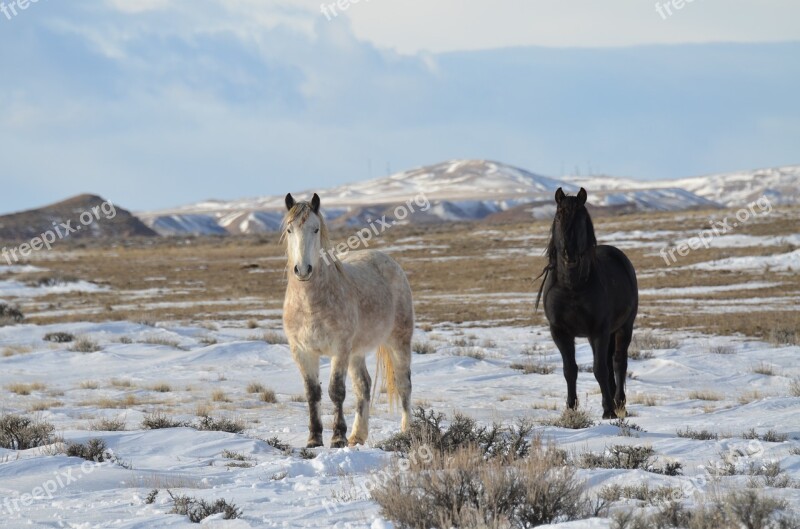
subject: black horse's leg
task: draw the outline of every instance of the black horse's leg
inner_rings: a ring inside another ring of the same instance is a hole
[[[615,351],[613,363],[616,381],[615,405],[616,409],[624,409],[626,403],[625,384],[627,375],[628,355],[628,349],[632,339],[633,319],[624,325],[615,335]]]
[[[576,386],[578,370],[575,358],[575,353],[574,336],[551,326],[550,329],[552,337],[562,356],[564,376],[566,380],[568,392],[567,399],[567,407],[573,409],[577,409],[577,399]]]
[[[614,358],[616,347],[616,337],[619,331],[616,333],[612,334],[609,340],[607,359],[607,363],[609,376],[609,385],[611,394],[614,395],[616,391],[617,385],[615,381],[614,364]]]
[[[601,388],[603,404],[603,419],[609,419],[616,418],[609,382],[609,371],[607,358],[610,336],[604,332],[602,335],[591,337],[590,342],[593,350],[594,362],[593,369],[595,377]]]

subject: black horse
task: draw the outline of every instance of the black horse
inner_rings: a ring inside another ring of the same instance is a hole
[[[578,370],[575,358],[575,337],[588,337],[594,357],[593,371],[602,391],[604,419],[615,418],[618,410],[623,416],[626,400],[624,388],[627,371],[628,349],[638,308],[638,289],[635,271],[630,261],[623,252],[613,246],[597,245],[592,221],[586,207],[587,193],[582,187],[576,197],[567,196],[560,187],[555,194],[557,208],[546,253],[549,262],[542,273],[544,277],[536,302],[537,310],[542,297],[552,337],[562,356],[564,372],[568,388],[567,406],[574,410],[577,406],[576,385]]]

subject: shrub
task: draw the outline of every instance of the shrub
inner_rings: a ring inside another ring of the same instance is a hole
[[[48,422],[34,420],[28,417],[12,414],[8,414],[0,417],[0,447],[12,450],[25,450],[51,444],[56,441],[53,435],[54,426]]]
[[[73,334],[66,332],[51,332],[44,335],[43,340],[56,343],[67,343],[75,341],[75,336]]]
[[[653,468],[653,461],[655,457],[655,453],[652,447],[644,446],[622,445],[613,445],[606,448],[605,452],[601,454],[589,452],[581,454],[577,464],[582,468],[598,468],[619,469],[636,470],[634,469],[650,470]]]
[[[288,344],[288,340],[282,333],[275,331],[265,331],[262,335],[260,339],[269,344],[275,345],[280,344]]]
[[[551,365],[540,362],[526,362],[524,363],[513,363],[509,366],[511,369],[520,370],[525,374],[551,374],[555,371],[555,367]]]
[[[126,424],[124,419],[120,418],[110,419],[104,418],[92,422],[89,426],[90,430],[99,431],[124,431]]]
[[[265,441],[268,445],[284,453],[291,453],[291,446],[288,444],[283,442],[276,436],[266,440]]]
[[[452,453],[461,448],[474,447],[487,458],[497,457],[522,458],[529,452],[531,445],[526,439],[532,430],[532,425],[524,420],[515,427],[505,428],[495,423],[491,427],[479,426],[474,419],[457,413],[447,427],[442,426],[446,419],[445,415],[420,407],[414,410],[412,422],[408,432],[401,432],[376,445],[383,450],[407,453],[416,445],[426,445],[442,453]]]
[[[462,347],[458,346],[454,351],[455,355],[459,356],[472,358],[476,360],[484,360],[486,357],[485,351],[478,347]]]
[[[419,354],[432,354],[436,353],[436,346],[432,342],[426,341],[416,341],[412,343],[412,352]]]
[[[103,440],[98,438],[94,438],[89,440],[86,444],[74,443],[69,443],[66,448],[65,454],[71,457],[79,457],[83,459],[100,463],[109,460],[109,455],[107,450],[107,446]]]
[[[409,470],[383,482],[372,490],[372,497],[380,505],[382,515],[396,523],[401,528],[426,529],[430,527],[500,527],[527,528],[559,521],[567,521],[585,518],[590,515],[589,506],[582,483],[577,480],[574,468],[563,465],[563,453],[551,446],[545,447],[538,443],[527,457],[520,459],[501,457],[486,460],[481,450],[474,446],[461,447],[451,454],[434,453],[427,461],[417,457],[409,460]]]
[[[212,504],[202,499],[194,498],[182,495],[174,496],[170,490],[168,492],[173,502],[173,508],[169,513],[187,516],[192,523],[199,523],[207,517],[217,514],[223,514],[222,518],[226,520],[235,519],[240,517],[242,513],[234,504],[228,502],[224,499],[217,499]]]
[[[203,431],[218,431],[230,433],[240,433],[244,431],[245,427],[241,420],[237,419],[233,420],[224,417],[218,418],[214,418],[210,416],[202,416],[195,426],[196,429]]]
[[[686,509],[681,503],[671,502],[663,506],[654,514],[632,511],[618,512],[613,516],[611,529],[667,529],[676,528],[697,529],[744,528],[751,529],[788,529],[799,526],[800,520],[786,511],[788,504],[784,501],[765,497],[752,490],[732,492],[710,504],[701,505],[693,510]]]
[[[676,432],[679,437],[684,438],[688,438],[696,440],[717,440],[719,436],[715,433],[711,432],[707,430],[700,430],[702,431],[693,430],[688,426],[685,430],[679,430]]]
[[[587,411],[581,408],[575,409],[566,408],[559,417],[545,422],[546,425],[570,429],[583,429],[588,428],[594,425],[594,423]]]
[[[74,352],[90,353],[99,351],[102,349],[99,344],[89,338],[89,337],[83,336],[76,339],[73,344],[69,349]]]
[[[0,326],[1,326],[13,323],[20,323],[24,319],[24,315],[18,307],[12,306],[5,303],[0,303]]]
[[[274,404],[278,402],[276,394],[273,390],[269,389],[264,389],[260,394],[260,400],[263,402]]]
[[[153,412],[155,413],[148,414],[144,416],[141,427],[144,429],[162,429],[171,428],[188,427],[192,425],[188,423],[176,420],[161,412]]]
[[[658,488],[651,488],[647,482],[636,485],[629,485],[623,486],[616,484],[603,487],[598,494],[600,498],[607,502],[617,502],[624,498],[646,502],[652,505],[656,505],[674,499],[683,497],[683,492],[681,488],[665,485]]]
[[[307,448],[303,448],[298,452],[298,456],[302,459],[309,460],[314,459],[317,457],[317,453],[316,453],[312,450]]]
[[[246,389],[247,392],[252,394],[254,393],[258,393],[263,392],[266,388],[263,384],[256,382],[252,382],[250,383],[249,383]]]

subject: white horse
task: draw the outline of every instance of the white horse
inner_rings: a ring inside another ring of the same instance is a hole
[[[370,408],[370,377],[364,357],[370,351],[377,350],[379,371],[383,366],[390,403],[399,395],[402,406],[402,430],[407,431],[410,411],[411,380],[410,376],[411,348],[414,320],[411,290],[405,274],[396,262],[381,252],[368,250],[349,253],[340,259],[333,257],[324,220],[320,213],[320,199],[315,193],[311,202],[296,202],[290,193],[284,198],[288,211],[282,225],[288,260],[288,283],[284,305],[283,321],[292,354],[303,376],[310,415],[308,447],[322,446],[322,425],[320,419],[321,386],[319,380],[320,356],[331,356],[329,395],[335,406],[331,448],[366,443]],[[343,412],[343,402],[345,398],[345,377],[349,371],[358,403],[352,433],[346,440],[347,427]]]

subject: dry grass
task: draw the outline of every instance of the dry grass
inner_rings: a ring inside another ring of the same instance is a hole
[[[692,400],[713,401],[720,401],[723,397],[719,394],[715,392],[708,390],[693,390],[688,394],[688,399]]]
[[[157,392],[166,393],[172,391],[171,386],[166,382],[158,382],[151,387],[152,390]]]
[[[744,405],[762,399],[763,395],[759,391],[755,390],[751,390],[740,395],[738,399],[737,399],[740,404]]]
[[[527,362],[523,363],[512,363],[509,367],[512,369],[519,370],[526,374],[552,374],[555,370],[555,366],[541,362]]]
[[[231,401],[222,389],[217,389],[212,392],[211,397],[213,402],[231,402]]]
[[[70,350],[74,352],[91,353],[96,352],[102,350],[101,346],[90,338],[85,336],[81,336],[74,340],[70,346]]]
[[[78,385],[82,389],[91,390],[95,390],[99,388],[99,384],[95,381],[89,380],[85,380],[87,381],[83,381]]]
[[[34,350],[29,346],[21,345],[9,345],[2,348],[2,356],[6,358],[22,354],[28,354]]]
[[[53,401],[40,401],[32,404],[27,408],[31,412],[39,412],[48,410],[54,408],[62,407],[63,403],[59,401],[51,400]]]
[[[27,396],[36,391],[42,391],[46,389],[46,387],[43,383],[36,382],[32,383],[13,383],[6,386],[6,389],[12,393],[23,396]]]
[[[753,373],[758,374],[769,376],[774,376],[776,373],[774,367],[762,361],[761,363],[751,369]]]
[[[277,395],[273,390],[269,389],[263,389],[260,393],[260,399],[262,402],[274,404],[278,402]]]
[[[257,393],[261,393],[267,389],[264,385],[258,382],[252,382],[247,385],[246,391],[251,394]]]
[[[657,406],[660,402],[659,398],[655,396],[642,393],[637,393],[628,397],[627,403],[631,404],[635,404],[647,406]]]
[[[252,321],[254,310],[280,309],[285,287],[283,250],[276,233],[224,238],[195,238],[191,245],[177,244],[175,239],[129,240],[124,247],[109,247],[94,241],[81,241],[80,245],[65,241],[61,247],[67,258],[47,264],[53,274],[103,282],[111,287],[108,292],[60,294],[41,297],[41,306],[58,303],[64,313],[56,316],[38,316],[36,307],[26,307],[27,320],[37,323],[120,320],[150,322],[189,321],[216,331],[210,320],[223,319],[235,323]],[[486,237],[486,223],[455,223],[397,226],[380,237],[387,245],[406,237],[421,237],[430,245],[447,246],[446,255],[458,260],[431,261],[427,248],[407,249],[393,254],[407,272],[415,295],[415,306],[420,328],[433,329],[433,324],[444,322],[474,322],[478,325],[540,325],[545,322],[541,310],[532,316],[533,297],[538,286],[523,279],[536,276],[545,264],[540,255],[530,256],[531,249],[544,248],[551,222],[543,221],[503,224],[502,235]],[[702,310],[707,299],[729,299],[733,303],[752,291],[734,291],[682,296],[696,300],[698,305],[676,305],[663,296],[641,297],[641,312],[653,334],[662,329],[687,329],[726,335],[738,333],[783,344],[797,343],[800,314],[793,306],[777,311],[767,307],[737,313]],[[626,250],[640,277],[640,289],[727,285],[757,280],[781,284],[761,290],[758,295],[785,299],[800,290],[800,275],[768,271],[740,272],[687,270],[682,266],[720,258],[771,253],[785,250],[777,247],[714,248],[695,251],[680,259],[679,266],[668,267],[650,248],[633,246]],[[599,241],[608,233],[639,230],[645,224],[649,229],[692,232],[706,227],[709,211],[598,216],[594,217]],[[800,213],[781,207],[768,217],[739,228],[736,233],[755,235],[794,234]],[[165,277],[165,284],[173,285],[169,291],[142,297],[134,307],[120,291],[148,291],[153,285],[146,279],[155,274]],[[267,260],[275,259],[274,265],[262,266],[260,274],[251,274],[244,264]],[[331,240],[339,242],[351,234],[351,228],[332,228]],[[490,257],[502,255],[512,274],[497,268]],[[283,342],[283,337],[277,333],[267,341]],[[86,310],[91,306],[112,308],[96,312]]]

